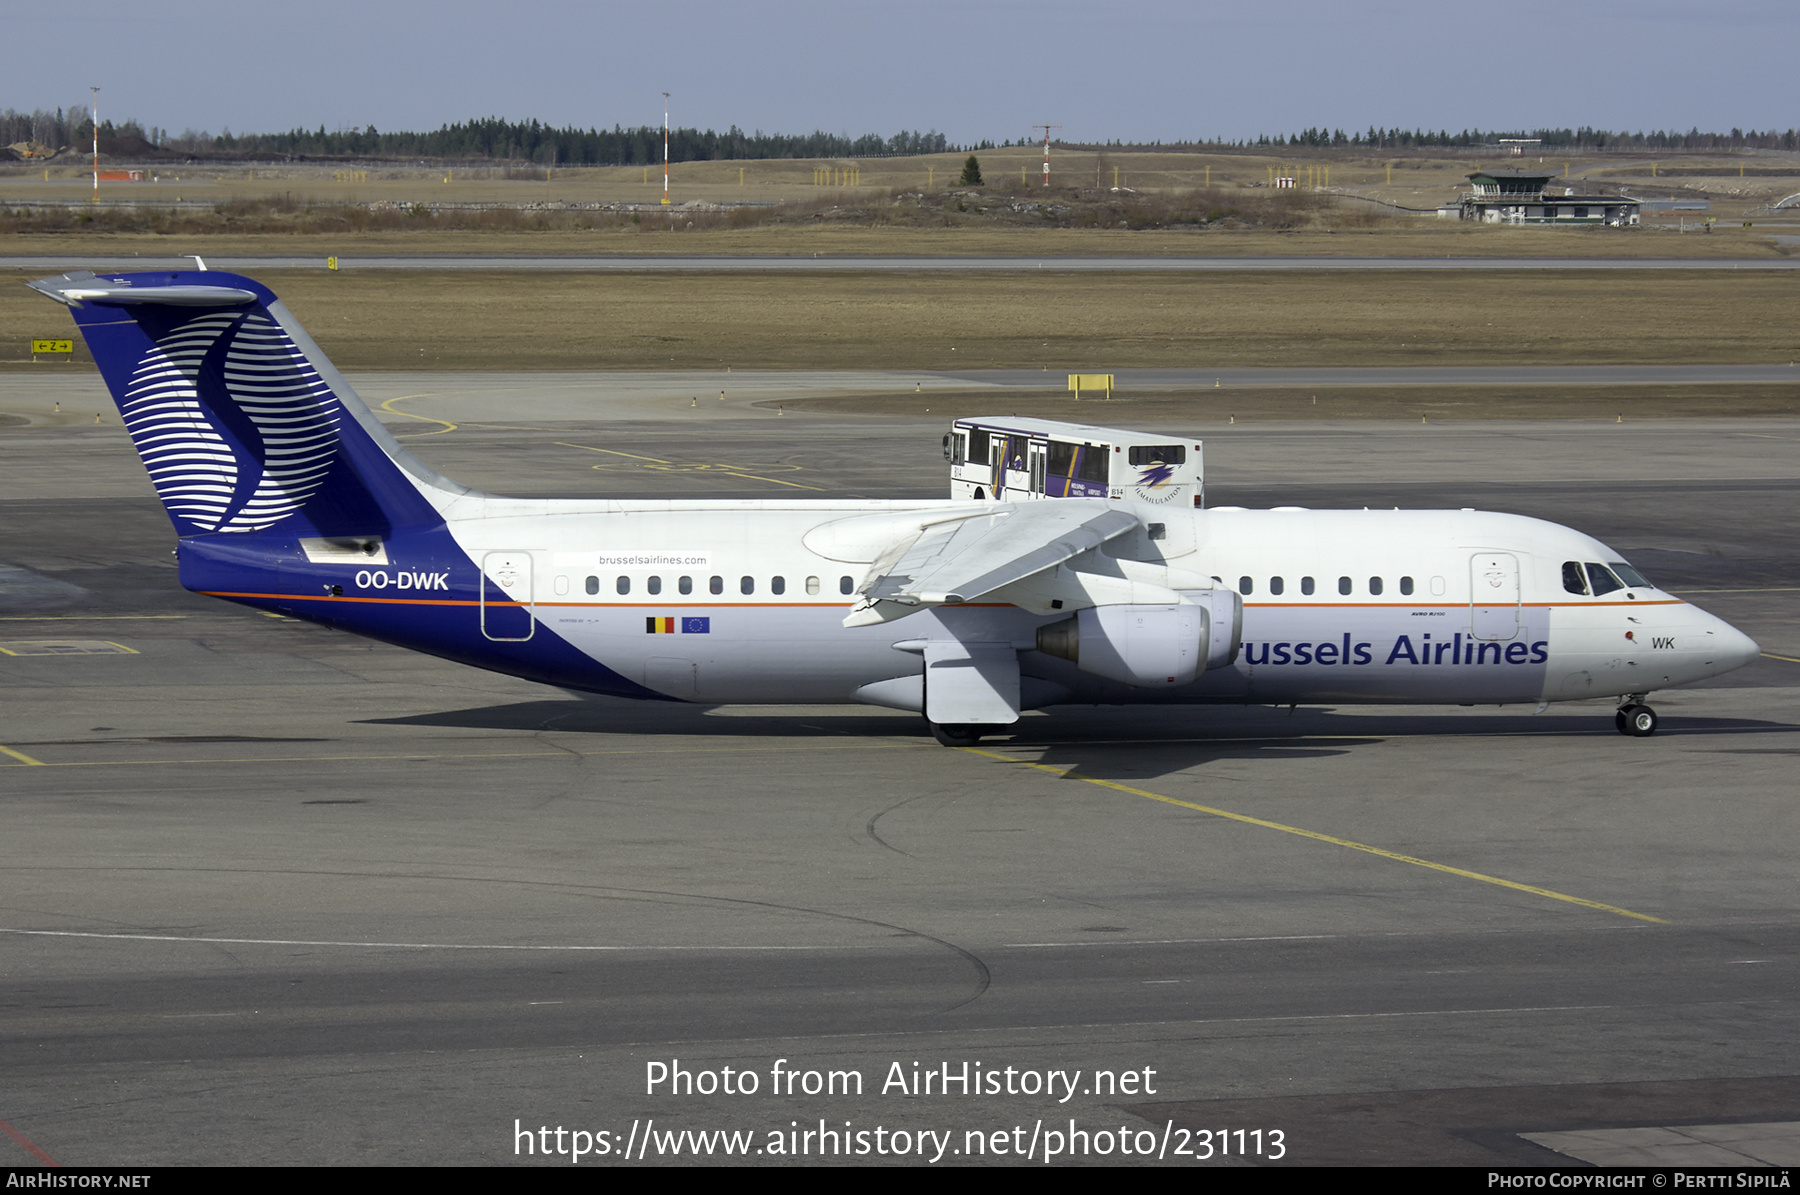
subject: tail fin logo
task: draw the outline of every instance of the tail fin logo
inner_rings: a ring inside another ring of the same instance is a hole
[[[163,334],[135,368],[121,406],[124,421],[166,509],[183,532],[253,532],[272,525],[302,507],[321,486],[337,454],[341,408],[336,397],[280,326],[260,312],[245,313],[208,312]]]

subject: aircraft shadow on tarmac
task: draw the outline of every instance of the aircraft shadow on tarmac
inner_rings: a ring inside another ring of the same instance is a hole
[[[1086,776],[1125,783],[1148,780],[1221,759],[1305,759],[1344,755],[1391,738],[1591,739],[1602,749],[1631,750],[1634,741],[1616,735],[1609,712],[1595,708],[1561,714],[1413,712],[1341,713],[1330,707],[1297,708],[1231,707],[1156,709],[1069,708],[1026,718],[983,739],[984,747],[1040,751],[1033,762],[1078,769]],[[722,737],[746,739],[851,737],[929,742],[923,719],[896,712],[857,713],[857,708],[716,707],[603,699],[538,700],[365,720],[367,724],[681,738]],[[1687,749],[1706,749],[1715,735],[1786,735],[1800,732],[1800,726],[1764,720],[1683,716],[1666,717],[1657,739],[1688,739]],[[1800,749],[1772,746],[1738,750],[1779,753]]]

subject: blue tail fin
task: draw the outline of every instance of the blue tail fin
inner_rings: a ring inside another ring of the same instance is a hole
[[[271,291],[249,278],[210,270],[106,275],[75,273],[28,284],[70,307],[178,535],[260,533],[340,539],[388,535],[395,527],[437,524],[439,500],[469,492],[419,463],[385,430]]]

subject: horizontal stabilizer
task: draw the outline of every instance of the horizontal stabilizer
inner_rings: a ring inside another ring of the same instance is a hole
[[[27,282],[28,286],[71,307],[84,302],[109,306],[132,305],[155,305],[185,307],[234,307],[253,302],[259,297],[250,290],[218,285],[188,285],[140,286],[111,279],[101,279],[90,272],[80,271],[53,278]]]

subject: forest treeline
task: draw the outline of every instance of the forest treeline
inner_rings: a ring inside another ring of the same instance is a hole
[[[663,130],[656,126],[581,129],[491,117],[442,126],[433,132],[379,131],[373,124],[361,129],[294,129],[284,133],[172,132],[132,120],[100,122],[100,149],[109,156],[253,160],[358,159],[525,162],[545,166],[648,165],[662,161]],[[1501,131],[1371,128],[1360,132],[1319,126],[1296,133],[1236,141],[1222,139],[1167,142],[1060,143],[1069,148],[1102,148],[1121,151],[1296,148],[1307,147],[1373,150],[1481,149],[1507,139],[1537,139],[1546,149],[1581,152],[1800,150],[1800,130],[1768,130],[1615,132],[1590,127]],[[874,158],[988,150],[997,143],[953,144],[940,132],[902,131],[887,137],[872,133],[857,137],[815,131],[804,135],[748,133],[734,126],[723,132],[685,128],[670,130],[669,155],[673,162],[794,158]],[[92,124],[85,109],[0,111],[0,146],[24,142],[81,150],[92,142]],[[1024,138],[998,145],[1027,144]]]
[[[648,165],[663,160],[663,129],[659,126],[605,129],[550,126],[541,122],[487,118],[442,126],[433,132],[379,131],[373,124],[361,129],[296,129],[281,133],[200,132],[190,129],[178,135],[131,120],[100,122],[102,153],[238,159],[428,159],[438,161],[516,161],[548,166]],[[904,130],[887,137],[872,133],[854,137],[817,131],[802,135],[746,132],[734,126],[724,132],[676,127],[669,132],[669,155],[672,162],[835,157],[877,158],[994,148],[990,141],[968,146],[952,144],[943,133]],[[28,140],[55,148],[67,146],[79,149],[92,142],[92,123],[85,111],[0,112],[0,146]]]
[[[1311,128],[1285,137],[1263,137],[1244,145],[1260,147],[1341,147],[1370,149],[1475,148],[1494,145],[1503,140],[1539,140],[1545,148],[1588,152],[1658,150],[1698,151],[1746,149],[1794,150],[1800,147],[1800,130],[1745,130],[1733,127],[1728,133],[1704,132],[1696,128],[1689,131],[1616,132],[1588,127],[1501,131],[1464,130],[1459,132],[1378,128],[1371,126],[1367,131],[1347,133],[1343,129]]]

